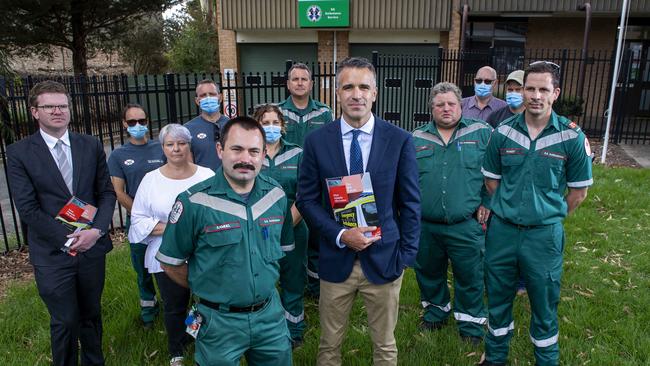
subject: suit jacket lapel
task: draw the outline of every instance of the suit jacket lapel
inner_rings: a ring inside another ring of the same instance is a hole
[[[73,194],[77,191],[80,178],[81,172],[83,153],[83,146],[80,140],[76,134],[70,133],[71,153],[72,157],[73,177]]]
[[[349,174],[347,168],[347,163],[346,163],[342,139],[341,127],[341,123],[340,118],[331,123],[336,124],[330,130],[331,136],[329,144],[330,148],[328,149],[330,152],[332,160],[331,160],[336,172],[337,176],[345,176]]]
[[[51,154],[47,145],[40,134],[40,131],[38,131],[32,135],[32,142],[34,145],[34,153],[36,156],[36,161],[42,163],[46,172],[53,172],[49,174],[53,177],[53,178],[56,183],[66,194],[70,194],[70,193],[60,172],[56,162]]]
[[[365,170],[372,173],[378,171],[381,165],[381,162],[383,159],[384,154],[389,143],[385,124],[388,123],[376,117],[375,118],[375,124],[369,159],[368,160],[368,165]]]

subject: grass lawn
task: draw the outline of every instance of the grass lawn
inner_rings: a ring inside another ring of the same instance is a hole
[[[595,183],[585,203],[565,223],[567,237],[561,300],[559,309],[561,358],[563,365],[650,365],[650,179],[650,170],[595,167]],[[162,319],[157,319],[155,329],[149,332],[142,331],[136,324],[139,309],[134,274],[129,261],[128,247],[123,245],[111,252],[108,258],[106,287],[103,295],[104,349],[108,365],[167,365],[166,341]],[[12,285],[5,299],[0,302],[0,365],[47,365],[50,356],[48,314],[37,293],[34,283]],[[413,270],[408,270],[402,287],[400,316],[396,331],[400,365],[473,365],[479,360],[484,348],[475,349],[460,341],[453,321],[441,330],[426,334],[418,331],[417,325],[421,310],[418,290]],[[357,301],[343,349],[344,365],[371,365],[371,345],[363,308]],[[528,336],[529,305],[526,297],[518,297],[515,306],[515,336],[511,345],[510,365],[534,365],[532,345]],[[317,308],[314,303],[307,301],[308,328],[305,345],[294,352],[294,363],[298,365],[314,365],[319,336]]]

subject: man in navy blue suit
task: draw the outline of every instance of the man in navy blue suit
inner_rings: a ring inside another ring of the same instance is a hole
[[[342,112],[341,118],[311,133],[306,138],[298,183],[297,206],[309,225],[318,232],[320,239],[319,273],[320,277],[320,297],[319,304],[321,335],[317,365],[341,365],[341,345],[344,338],[350,312],[357,292],[362,296],[367,310],[369,327],[373,344],[373,364],[378,365],[397,365],[397,352],[394,331],[398,316],[399,294],[404,268],[414,265],[420,230],[420,196],[414,146],[410,134],[373,115],[371,109],[377,95],[376,76],[373,65],[364,58],[347,58],[339,64],[336,77],[337,95]],[[381,234],[367,237],[364,233],[373,232],[377,227],[361,227],[346,229],[334,219],[324,179],[370,172],[376,201]]]

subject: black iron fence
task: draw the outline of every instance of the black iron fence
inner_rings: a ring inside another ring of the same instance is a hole
[[[230,116],[251,114],[256,104],[280,101],[288,97],[285,73],[248,72],[221,74],[111,75],[86,77],[58,76],[31,76],[8,79],[0,78],[0,93],[7,101],[7,108],[0,110],[8,121],[2,128],[0,151],[4,187],[0,187],[0,227],[3,239],[2,250],[6,251],[25,244],[17,215],[13,206],[6,178],[5,150],[7,145],[37,131],[37,124],[31,118],[28,103],[28,92],[36,82],[46,79],[61,81],[70,90],[72,114],[71,130],[97,136],[105,143],[107,154],[127,138],[119,115],[123,104],[136,102],[144,106],[149,113],[152,127],[150,132],[152,139],[161,127],[168,123],[184,123],[198,114],[199,110],[194,100],[196,83],[206,78],[214,80],[221,85],[223,97],[223,113]],[[372,61],[377,70],[378,96],[372,110],[378,115],[408,131],[431,120],[428,100],[430,87],[441,81],[450,81],[459,85],[465,96],[473,93],[473,79],[477,69],[487,64],[495,67],[502,82],[494,93],[501,97],[504,93],[503,81],[511,70],[522,69],[534,60],[550,60],[561,66],[561,97],[559,103],[591,137],[600,137],[604,134],[605,118],[611,83],[614,53],[610,51],[591,51],[585,61],[578,50],[491,50],[483,52],[457,51],[439,49],[432,55],[426,56],[373,54]],[[622,71],[618,78],[617,96],[612,133],[613,142],[645,143],[650,140],[650,77],[650,65],[647,55],[628,52],[624,55]],[[314,81],[312,97],[331,106],[338,117],[340,113],[335,97],[335,65],[331,63],[310,64]],[[115,226],[122,226],[122,217],[118,210]],[[292,61],[286,61],[285,71],[291,66]]]

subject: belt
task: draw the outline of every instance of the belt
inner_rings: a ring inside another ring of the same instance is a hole
[[[525,225],[517,224],[505,219],[499,217],[500,220],[507,224],[515,227],[520,230],[527,230],[540,228],[545,227],[550,225],[551,224],[543,225]]]
[[[269,297],[261,302],[254,304],[246,306],[240,307],[231,305],[216,303],[209,301],[204,299],[198,298],[198,302],[203,305],[214,310],[221,311],[225,311],[233,313],[245,313],[256,312],[260,310],[269,302],[271,298]]]
[[[473,218],[473,215],[472,215],[468,217],[464,217],[457,220],[447,221],[449,220],[435,221],[430,221],[425,219],[425,221],[428,221],[435,224],[446,225],[453,225],[461,223]]]

